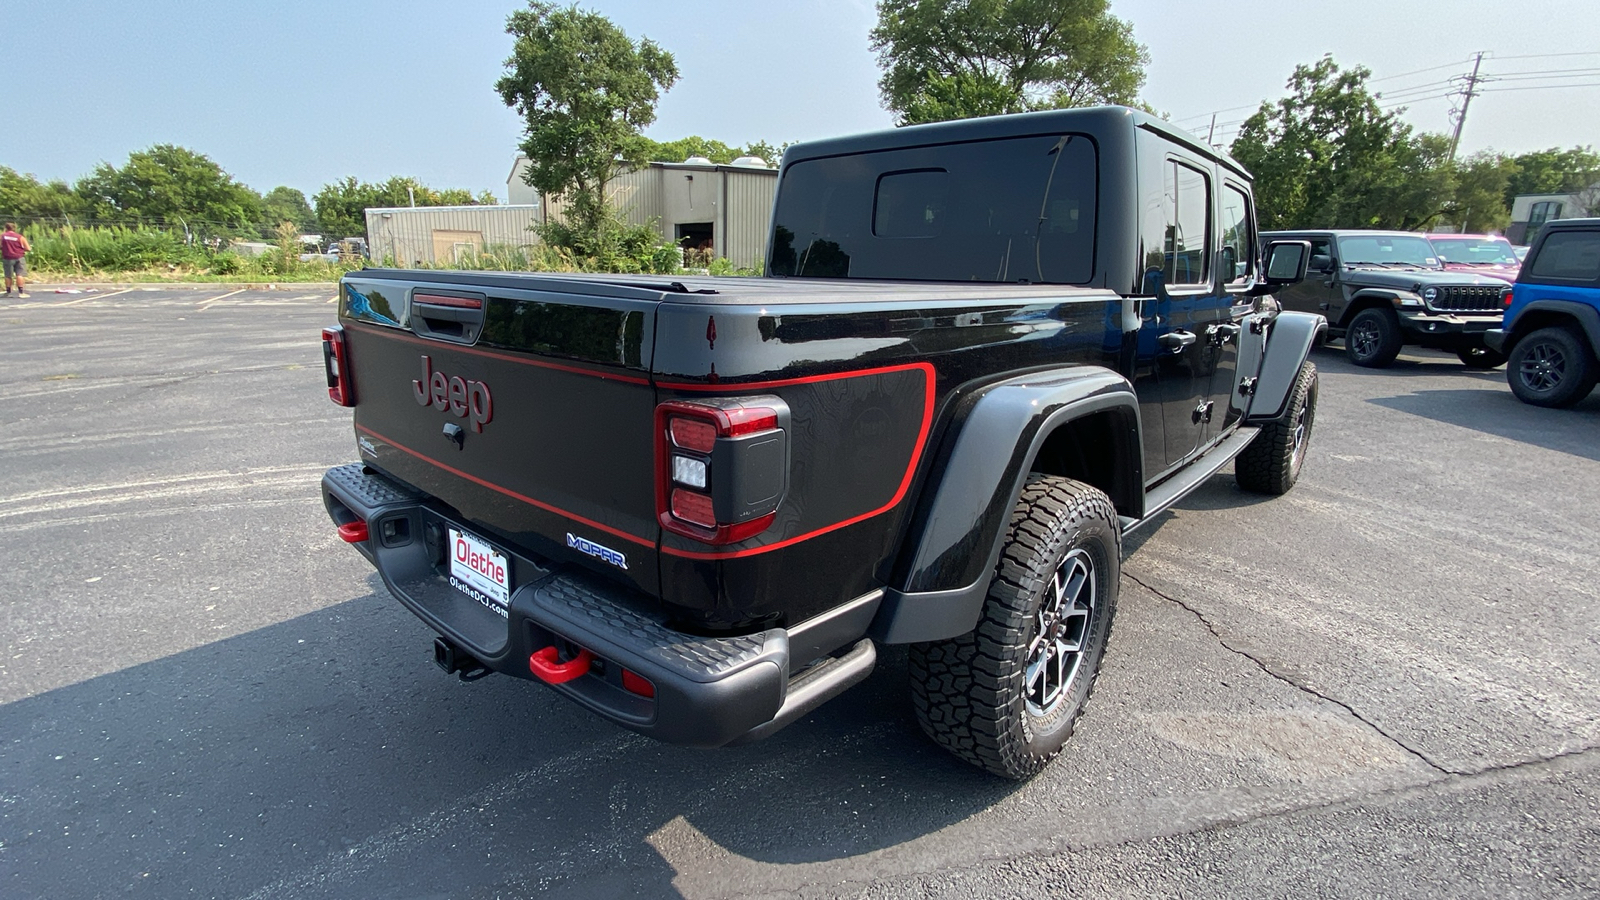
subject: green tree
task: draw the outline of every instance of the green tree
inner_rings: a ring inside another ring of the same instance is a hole
[[[253,231],[261,216],[262,200],[253,190],[238,182],[209,157],[176,145],[163,144],[130,154],[127,163],[119,169],[104,162],[77,184],[76,189],[95,217],[103,220],[148,223],[186,228],[192,231]]]
[[[1513,167],[1508,176],[1505,188],[1505,201],[1508,207],[1519,194],[1543,194],[1574,193],[1590,187],[1600,181],[1600,155],[1587,146],[1568,149],[1553,148],[1520,154],[1511,158]]]
[[[325,185],[314,197],[316,209],[314,218],[318,231],[328,238],[335,239],[367,235],[365,210],[373,208],[389,208],[497,204],[496,198],[487,190],[475,196],[468,189],[456,188],[434,189],[409,176],[395,176],[376,184],[362,182],[352,175]]]
[[[48,218],[59,218],[84,214],[86,207],[82,200],[67,183],[60,181],[41,183],[33,174],[22,174],[9,167],[0,166],[0,216],[19,219]]]
[[[301,232],[309,231],[315,224],[314,214],[303,192],[297,189],[279,185],[262,196],[262,234],[267,237],[275,236],[277,226],[284,222],[290,222]]]
[[[1109,14],[1107,0],[878,0],[878,23],[869,36],[884,73],[879,83],[884,106],[897,114],[901,125],[998,114],[1109,103],[1136,105],[1149,59],[1146,49],[1134,40],[1131,25]]]
[[[692,157],[704,157],[717,164],[728,164],[743,156],[759,156],[771,166],[775,166],[785,146],[777,147],[765,141],[757,141],[743,147],[727,145],[723,142],[698,136],[690,136],[672,141],[660,142],[644,137],[638,139],[637,156],[648,162],[680,163]]]
[[[347,177],[324,185],[313,198],[317,230],[327,238],[336,240],[366,234],[365,210],[369,208],[397,205],[383,202],[377,186],[361,182],[354,176]]]
[[[1443,212],[1455,190],[1455,174],[1448,162],[1449,140],[1441,135],[1416,135],[1400,119],[1400,110],[1384,111],[1365,86],[1370,72],[1362,66],[1342,71],[1329,55],[1313,64],[1297,66],[1287,85],[1291,93],[1274,104],[1266,103],[1244,123],[1230,153],[1254,174],[1261,228],[1323,227],[1416,229],[1432,222]]]
[[[586,257],[602,258],[616,253],[616,241],[625,227],[606,197],[606,186],[620,163],[639,165],[645,163],[641,131],[655,120],[655,106],[661,92],[673,86],[679,74],[672,55],[648,39],[634,40],[602,15],[573,7],[559,8],[552,3],[530,0],[527,9],[511,13],[506,30],[514,39],[513,53],[495,87],[503,101],[525,119],[525,137],[519,147],[529,160],[526,182],[548,196],[562,195],[567,201],[566,221],[546,228],[544,239]]]
[[[1456,190],[1445,216],[1463,231],[1479,233],[1503,230],[1509,222],[1509,207],[1506,194],[1511,175],[1516,171],[1516,164],[1510,157],[1490,151],[1482,151],[1456,164]]]

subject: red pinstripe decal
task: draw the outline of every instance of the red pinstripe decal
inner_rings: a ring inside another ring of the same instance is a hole
[[[775,550],[872,518],[893,509],[904,499],[925,446],[932,424],[936,389],[934,368],[930,363],[920,362],[888,367],[765,382],[718,385],[658,383],[658,387],[687,390],[725,391],[813,383],[846,378],[913,370],[921,370],[925,380],[925,408],[920,430],[908,466],[896,493],[888,503],[876,509],[795,537],[757,547],[719,552],[682,550],[662,544],[661,553],[685,558],[707,560],[730,559],[756,555]]]
[[[357,424],[356,429],[380,440],[407,454],[481,486],[555,514],[560,515],[620,538],[651,548],[656,546],[655,541],[637,536],[603,524],[549,504],[496,485],[413,450],[369,428]]]
[[[586,369],[542,360],[516,356],[452,344],[447,342],[427,340],[381,327],[351,323],[351,327],[367,333],[437,349],[445,349],[520,364],[638,385],[650,385],[649,378],[621,374],[607,371]]]

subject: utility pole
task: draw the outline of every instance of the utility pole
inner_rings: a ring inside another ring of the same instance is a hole
[[[1450,161],[1454,163],[1461,134],[1467,115],[1471,99],[1477,95],[1476,88],[1479,82],[1479,73],[1482,60],[1485,55],[1485,51],[1479,51],[1476,55],[1473,69],[1467,80],[1462,107],[1456,122],[1451,146]]]
[[[1208,135],[1207,142],[1208,146],[1215,146],[1213,142],[1216,124],[1217,113],[1214,112],[1211,117],[1210,127],[1208,131]]]

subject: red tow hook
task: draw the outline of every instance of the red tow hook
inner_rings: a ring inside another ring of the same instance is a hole
[[[558,663],[558,647],[551,645],[535,652],[530,656],[529,663],[531,672],[540,679],[550,684],[560,684],[568,682],[587,674],[593,655],[589,650],[583,649],[571,660],[565,663]]]
[[[358,543],[367,541],[369,537],[368,525],[365,521],[358,520],[338,526],[338,535],[345,541],[351,543]]]

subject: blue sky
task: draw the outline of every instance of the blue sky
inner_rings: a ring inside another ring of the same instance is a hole
[[[260,2],[169,0],[7,0],[0,21],[9,84],[0,134],[0,163],[45,178],[78,179],[103,160],[121,165],[131,150],[173,142],[207,154],[240,180],[262,192],[283,183],[311,193],[344,174],[371,180],[410,174],[433,186],[490,190],[502,197],[521,125],[491,89],[511,48],[503,22],[518,0]],[[1369,66],[1380,88],[1410,103],[1408,119],[1421,130],[1449,130],[1448,77],[1465,74],[1475,51],[1491,51],[1483,71],[1498,78],[1472,105],[1462,140],[1463,154],[1488,147],[1511,152],[1600,141],[1600,3],[1595,0],[1344,0],[1316,5],[1275,0],[1111,0],[1151,53],[1145,99],[1203,136],[1215,110],[1223,137],[1263,99],[1279,97],[1293,67],[1330,51],[1341,64]],[[597,0],[582,5],[604,13],[634,37],[648,36],[675,54],[683,79],[662,100],[650,136],[665,140],[696,134],[736,144],[762,139],[775,143],[888,127],[892,117],[878,105],[877,68],[866,39],[876,15],[869,0],[703,0],[697,3]]]

